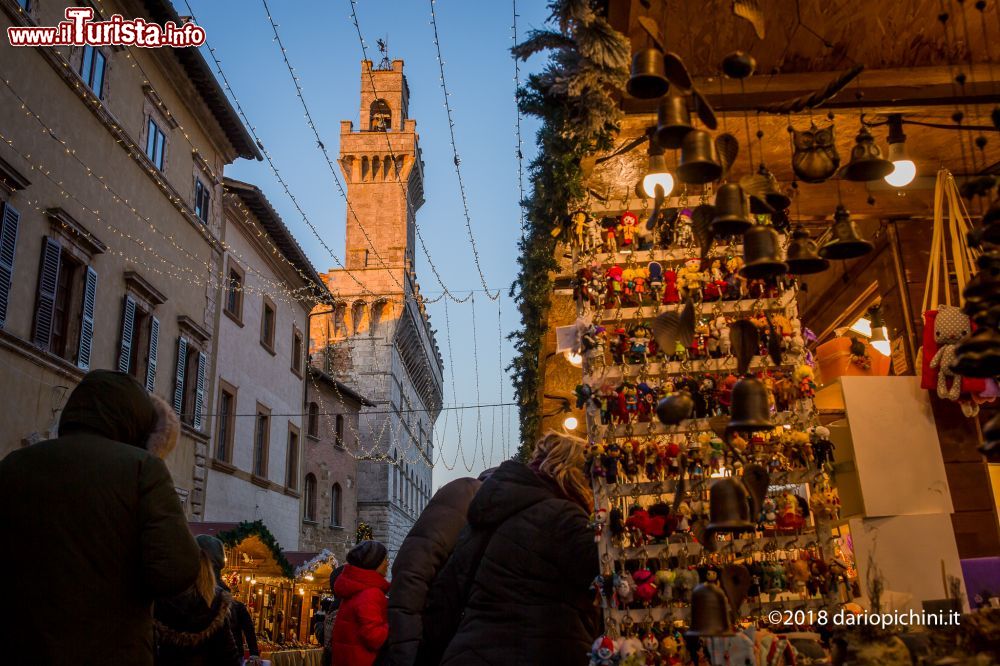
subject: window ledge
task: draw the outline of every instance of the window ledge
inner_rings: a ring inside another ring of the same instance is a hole
[[[271,485],[267,479],[256,474],[251,474],[250,479],[251,483],[266,489],[269,489]]]
[[[229,462],[217,459],[218,458],[211,458],[211,468],[218,471],[229,474],[235,474],[237,468]]]
[[[191,424],[182,421],[181,426],[182,433],[187,435],[196,440],[207,444],[210,439],[209,435],[194,428]]]
[[[307,439],[316,442],[318,442],[320,438],[319,437],[318,435],[315,435],[307,433],[306,436]]]
[[[273,356],[277,355],[272,345],[268,345],[264,340],[260,340],[260,345]]]
[[[0,347],[6,347],[14,350],[30,358],[37,365],[48,368],[73,381],[78,382],[82,379],[86,372],[69,361],[50,352],[39,348],[32,344],[5,330],[0,329]]]
[[[291,367],[290,369],[293,374],[300,379],[303,379],[303,375],[301,369],[296,369],[295,367]]]
[[[345,529],[342,525],[329,525],[328,527],[333,530],[341,532]]]
[[[238,326],[241,328],[245,326],[240,316],[226,308],[223,308],[223,312]]]
[[[298,499],[302,496],[298,491],[288,487],[283,488],[283,493],[288,496]]]
[[[317,526],[318,524],[316,520],[306,519],[305,518],[302,520],[303,524],[313,526]]]

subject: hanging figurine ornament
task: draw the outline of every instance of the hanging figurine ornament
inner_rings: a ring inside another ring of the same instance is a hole
[[[833,125],[819,129],[815,124],[811,124],[810,128],[802,132],[789,127],[792,134],[794,150],[792,157],[792,167],[795,174],[800,180],[809,183],[820,183],[825,181],[835,174],[840,164],[840,157],[836,149]]]

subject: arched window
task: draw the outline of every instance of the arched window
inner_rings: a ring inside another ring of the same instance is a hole
[[[339,447],[344,447],[344,418],[342,414],[337,414],[335,421],[335,445]]]
[[[304,497],[304,520],[308,522],[316,522],[316,478],[314,474],[310,473],[305,476]]]
[[[339,483],[335,483],[332,488],[331,495],[331,526],[338,527],[342,527],[342,490]]]
[[[351,317],[352,321],[351,325],[353,334],[357,334],[361,328],[363,322],[365,309],[365,303],[359,300],[353,303],[351,311]]]
[[[387,102],[381,99],[375,99],[370,106],[370,131],[387,131],[391,130],[392,124],[392,116],[390,108]]]
[[[347,334],[346,315],[346,303],[337,303],[334,307],[333,311],[334,331],[334,336],[339,337]]]
[[[318,437],[319,431],[319,408],[316,402],[310,402],[308,406],[307,434],[312,437]]]
[[[371,335],[375,335],[378,327],[385,313],[387,302],[384,300],[379,300],[372,305],[370,316],[370,322],[369,327]]]

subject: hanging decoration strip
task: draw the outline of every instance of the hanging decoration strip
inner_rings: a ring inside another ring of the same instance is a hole
[[[523,144],[521,129],[522,116],[519,101],[521,84],[520,79],[520,60],[516,56],[512,56],[514,67],[515,132],[516,144],[515,148],[518,165],[517,177],[519,194],[518,206],[521,241],[523,245],[525,238],[525,204]],[[512,40],[515,48],[518,44],[517,18],[518,20],[517,0],[512,0]]]

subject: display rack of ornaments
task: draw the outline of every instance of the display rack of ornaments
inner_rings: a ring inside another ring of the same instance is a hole
[[[830,478],[833,450],[828,429],[819,424],[813,402],[816,388],[808,345],[812,337],[798,319],[795,279],[790,277],[777,233],[770,227],[759,237],[714,248],[700,240],[695,212],[683,208],[653,235],[633,233],[638,217],[628,212],[596,223],[586,211],[575,211],[567,221],[578,233],[571,253],[583,381],[575,388],[576,406],[586,411],[589,446],[587,466],[596,495],[592,524],[601,557],[601,574],[593,581],[594,602],[604,613],[606,634],[595,641],[591,657],[594,664],[672,664],[687,660],[701,648],[701,639],[731,635],[734,624],[759,618],[774,609],[800,610],[827,606],[853,598],[847,564],[834,557],[829,525],[839,519],[839,498]]]

